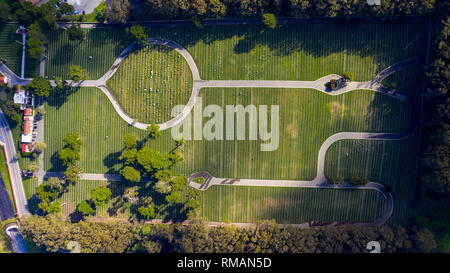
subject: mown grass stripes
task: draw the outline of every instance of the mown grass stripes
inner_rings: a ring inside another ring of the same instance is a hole
[[[260,25],[222,25],[206,26],[201,29],[181,26],[175,27],[152,27],[148,29],[148,37],[170,39],[179,43],[187,49],[193,57],[199,69],[202,79],[213,80],[314,80],[329,74],[342,74],[347,71],[353,72],[357,81],[371,80],[376,74],[386,67],[402,60],[420,55],[426,45],[424,41],[426,26],[419,23],[408,23],[386,24],[378,23],[344,24],[301,23],[280,25],[276,30],[268,30]],[[80,42],[70,42],[64,30],[50,33],[47,68],[47,75],[67,77],[70,65],[77,64],[88,70],[90,79],[99,78],[109,69],[115,59],[130,43],[122,28],[101,28],[86,30],[87,40]],[[89,55],[94,58],[89,61]]]
[[[177,105],[183,105],[187,103],[192,92],[192,73],[187,63],[181,55],[171,48],[161,45],[148,45],[133,52],[122,62],[119,68],[107,84],[122,107],[131,117],[142,122],[149,123],[161,123],[170,120],[172,108]]]

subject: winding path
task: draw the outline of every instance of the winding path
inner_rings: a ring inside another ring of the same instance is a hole
[[[166,130],[178,124],[190,113],[197,100],[200,89],[206,87],[250,87],[273,88],[305,88],[314,89],[330,95],[338,95],[358,89],[364,89],[382,93],[410,103],[413,108],[414,112],[418,114],[417,107],[410,99],[385,87],[380,83],[388,76],[410,65],[420,63],[420,57],[410,58],[390,66],[379,73],[372,81],[339,83],[337,90],[327,91],[324,85],[332,79],[340,80],[341,76],[334,74],[328,75],[314,81],[285,81],[245,80],[226,81],[220,80],[210,81],[201,79],[199,71],[193,58],[186,49],[176,42],[165,39],[151,39],[147,43],[168,46],[182,55],[190,67],[193,77],[193,83],[192,92],[188,102],[180,114],[166,122],[159,124],[161,130]],[[340,132],[329,137],[322,145],[319,151],[316,177],[310,181],[285,180],[241,179],[217,178],[206,172],[195,173],[189,176],[189,185],[200,190],[205,190],[214,185],[255,186],[282,187],[327,188],[346,189],[356,189],[375,190],[382,194],[386,201],[386,209],[382,216],[371,223],[355,223],[359,225],[382,225],[389,219],[393,211],[393,202],[392,195],[386,191],[383,185],[371,181],[364,186],[353,186],[348,183],[344,183],[337,185],[329,184],[324,174],[325,157],[327,149],[335,142],[347,139],[364,139],[397,140],[402,139],[410,135],[417,127],[419,120],[416,115],[414,120],[408,129],[401,133],[375,133],[353,132]],[[126,114],[106,84],[118,69],[123,60],[137,47],[133,44],[127,47],[119,56],[108,71],[100,78],[96,80],[86,80],[75,84],[69,81],[70,85],[81,87],[98,87],[108,98],[119,115],[128,123],[137,128],[145,130],[150,124],[138,122]],[[10,78],[12,84],[28,84],[32,79],[20,78],[4,65],[0,64],[0,71]],[[82,174],[82,179],[97,180],[119,180],[121,176],[104,174]],[[191,180],[197,177],[205,177],[205,183],[199,184]],[[45,177],[61,176],[61,173],[46,173]]]

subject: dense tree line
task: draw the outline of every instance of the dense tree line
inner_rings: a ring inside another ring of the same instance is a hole
[[[372,6],[367,4],[367,1],[341,0],[191,0],[187,1],[171,0],[145,0],[140,4],[131,8],[131,20],[173,19],[188,18],[195,16],[202,18],[245,17],[257,17],[267,13],[272,13],[277,16],[302,17],[337,17],[395,15],[428,14],[433,11],[435,0],[409,1],[382,0],[380,6]],[[120,13],[124,16],[129,16],[129,11],[120,8]],[[125,2],[123,1],[115,0],[114,2]]]
[[[450,158],[449,146],[450,144],[450,126],[449,122],[450,112],[449,96],[448,92],[450,79],[450,46],[449,42],[450,32],[450,3],[447,2],[445,7],[441,7],[445,10],[446,17],[436,17],[435,36],[432,42],[432,48],[430,54],[431,60],[429,70],[428,68],[426,95],[424,99],[425,115],[423,121],[423,135],[421,161],[421,178],[429,192],[450,197],[450,172],[448,159]]]
[[[30,239],[39,247],[51,252],[65,251],[68,241],[76,241],[80,243],[82,252],[144,252],[157,253],[161,252],[200,253],[214,252],[219,253],[297,253],[360,252],[367,253],[366,246],[368,242],[374,240],[379,242],[383,253],[402,252],[435,252],[436,244],[431,233],[426,230],[414,231],[408,231],[401,227],[390,228],[386,226],[366,228],[347,226],[328,228],[324,227],[311,229],[303,229],[292,227],[280,228],[273,222],[262,223],[253,227],[241,228],[234,226],[207,227],[203,222],[197,221],[188,225],[173,224],[167,225],[132,224],[126,221],[102,222],[83,221],[73,224],[59,220],[53,214],[45,217],[31,216],[23,220],[21,227],[23,234]]]
[[[426,91],[423,102],[424,113],[422,127],[422,139],[418,175],[419,185],[418,189],[422,191],[421,199],[415,210],[415,221],[418,226],[428,228],[436,234],[440,246],[450,252],[450,169],[449,165],[450,151],[450,125],[449,121],[450,113],[449,94],[448,94],[450,78],[450,53],[449,49],[450,23],[450,1],[438,1],[436,5],[436,11],[432,17],[432,22],[429,65],[427,71]]]

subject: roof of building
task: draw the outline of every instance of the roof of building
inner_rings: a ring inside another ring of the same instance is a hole
[[[26,91],[24,90],[16,90],[14,96],[14,103],[19,104],[25,104],[27,96],[26,95]]]
[[[32,109],[28,108],[24,110],[24,115],[29,116],[33,115],[32,114]]]
[[[7,84],[8,82],[8,78],[3,76],[1,76],[0,79],[0,83],[3,84]]]
[[[24,143],[31,143],[32,141],[32,135],[28,135],[22,134],[21,138],[21,142]]]
[[[23,143],[21,146],[21,148],[22,152],[26,152],[27,150],[27,144]]]
[[[29,121],[25,121],[24,124],[24,134],[27,135],[31,134],[32,132],[32,123]]]

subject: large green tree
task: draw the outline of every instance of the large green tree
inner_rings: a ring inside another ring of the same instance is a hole
[[[130,10],[130,4],[128,0],[113,0],[109,2],[108,9],[107,8],[105,15],[109,23],[118,23],[125,24],[127,21],[129,16]]]
[[[153,123],[151,125],[147,127],[147,129],[149,132],[150,139],[151,138],[155,139],[157,138],[162,135],[161,134],[161,133],[159,129],[159,126]]]
[[[121,176],[122,175],[125,180],[133,182],[139,182],[141,178],[141,175],[139,171],[134,168],[130,166],[125,166],[120,172]]]
[[[136,161],[137,148],[133,148],[131,149],[127,149],[123,151],[121,155],[121,159],[124,160],[125,165],[134,165]]]
[[[148,206],[142,206],[138,208],[138,212],[141,217],[148,220],[153,218],[156,216],[155,205],[153,202]]]
[[[106,187],[102,186],[99,186],[92,189],[91,194],[91,198],[93,201],[96,207],[99,207],[105,204],[111,200],[111,197],[112,193],[110,189]]]
[[[146,43],[147,36],[145,27],[141,25],[134,25],[126,29],[126,33],[130,36],[131,40],[139,45],[142,45]]]
[[[277,25],[277,21],[276,16],[272,13],[266,13],[262,15],[262,20],[263,22],[266,26],[267,27],[271,29],[275,29]]]
[[[63,2],[62,1],[59,5],[59,11],[63,14],[72,14],[74,10],[74,7],[71,5],[67,3]]]
[[[78,132],[69,132],[63,140],[64,141],[66,145],[65,146],[70,148],[76,151],[80,151],[80,150],[82,143],[81,139]]]
[[[94,208],[87,202],[89,201],[84,200],[78,205],[77,210],[80,214],[84,216],[93,215],[95,212]]]
[[[79,24],[73,24],[66,30],[68,35],[69,40],[74,41],[81,41],[85,39],[85,33],[81,28]]]
[[[71,79],[72,79],[74,83],[76,83],[80,81],[86,80],[88,75],[86,70],[77,65],[71,65],[69,69],[69,73],[68,74],[70,78]]]
[[[42,77],[38,76],[39,77],[35,77],[29,85],[28,88],[29,91],[34,94],[38,96],[40,96],[46,98],[49,96],[52,88],[49,81],[46,79]]]
[[[127,133],[127,134],[123,136],[123,142],[126,149],[136,148],[137,144],[137,140],[135,135],[131,133]]]
[[[68,166],[74,163],[79,160],[80,160],[80,156],[79,152],[76,151],[69,147],[62,149],[59,153],[59,158],[63,161],[64,165]]]
[[[78,161],[76,161],[76,162],[67,166],[66,170],[64,173],[64,174],[66,178],[69,182],[74,183],[80,179],[80,175],[82,171]]]
[[[137,161],[147,172],[152,173],[156,172],[160,170],[168,168],[170,166],[170,162],[167,156],[164,155],[157,151],[151,149],[147,147],[143,148],[137,152],[136,157]]]

